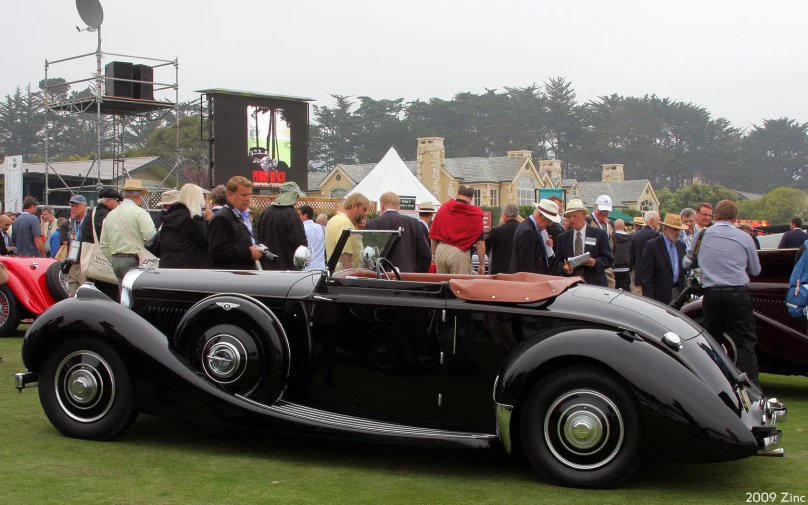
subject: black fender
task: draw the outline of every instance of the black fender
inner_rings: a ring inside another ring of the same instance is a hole
[[[511,355],[501,369],[494,393],[494,399],[498,404],[514,407],[514,414],[510,421],[511,433],[517,433],[521,403],[537,381],[549,371],[574,363],[598,363],[609,368],[622,377],[640,406],[643,423],[643,434],[648,451],[663,459],[686,461],[720,461],[738,459],[756,454],[759,446],[750,428],[750,416],[742,416],[739,404],[733,403],[734,395],[731,384],[712,362],[709,342],[700,337],[683,344],[688,347],[677,352],[652,339],[645,339],[622,330],[584,329],[561,330],[550,336],[544,335],[527,342]]]
[[[291,359],[288,338],[278,318],[263,304],[250,296],[233,293],[225,293],[210,296],[196,303],[181,319],[174,334],[172,346],[187,358],[191,367],[203,372],[215,382],[221,383],[230,392],[255,399],[268,404],[274,403],[282,394],[289,376]],[[231,341],[236,345],[243,346],[245,353],[244,369],[237,381],[220,381],[209,370],[205,360],[204,345],[215,341]]]

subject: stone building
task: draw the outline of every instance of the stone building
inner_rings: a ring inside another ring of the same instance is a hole
[[[460,184],[473,187],[475,191],[474,204],[495,207],[511,201],[520,205],[530,205],[534,198],[536,188],[562,188],[566,190],[568,199],[581,198],[587,206],[593,206],[595,198],[601,194],[609,194],[613,199],[615,208],[626,208],[644,211],[659,209],[659,202],[648,179],[636,180],[625,180],[623,164],[604,164],[602,180],[597,182],[586,182],[573,179],[562,179],[562,162],[558,160],[540,160],[537,167],[531,158],[532,152],[528,150],[518,150],[508,151],[505,157],[483,157],[447,158],[443,137],[425,137],[417,139],[417,160],[404,162],[408,169],[442,202],[454,197]],[[339,165],[327,173],[309,173],[308,196],[330,198],[342,198],[375,167],[376,163]]]

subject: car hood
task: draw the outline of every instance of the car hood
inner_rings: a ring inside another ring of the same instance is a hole
[[[133,284],[133,294],[135,299],[182,299],[184,294],[238,293],[258,298],[305,298],[311,294],[321,276],[321,271],[255,271],[209,270],[155,269],[140,272]]]

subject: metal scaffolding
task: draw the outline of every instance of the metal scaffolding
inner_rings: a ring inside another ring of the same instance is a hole
[[[44,100],[45,122],[45,204],[49,203],[50,192],[60,191],[81,192],[87,190],[94,192],[100,191],[102,186],[101,163],[103,158],[105,124],[112,120],[112,136],[107,140],[112,146],[112,180],[122,177],[129,177],[125,164],[126,156],[126,129],[133,120],[146,121],[160,120],[169,110],[174,110],[176,134],[176,157],[174,165],[160,185],[161,188],[175,171],[179,174],[180,150],[180,129],[178,70],[178,58],[171,60],[103,52],[101,48],[101,30],[99,26],[96,52],[45,62]],[[79,186],[69,186],[64,179],[51,165],[49,155],[50,119],[48,114],[95,113],[96,151],[91,165]],[[142,81],[103,75],[102,60],[106,57],[117,57],[138,61],[157,62],[151,68],[174,66],[175,74],[174,83],[148,82],[154,86],[153,93],[174,89],[174,101],[164,100],[148,100],[104,95],[104,84],[116,81],[143,84]],[[50,85],[48,78],[50,66],[93,56],[97,61],[92,77]],[[93,95],[88,97],[51,101],[50,91],[55,88],[88,82]],[[49,182],[50,171],[58,178],[64,187],[50,189]]]

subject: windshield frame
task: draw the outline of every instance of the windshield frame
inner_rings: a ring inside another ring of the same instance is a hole
[[[328,259],[327,268],[329,276],[333,275],[343,251],[351,235],[374,235],[385,234],[389,235],[388,239],[380,253],[379,258],[389,259],[393,255],[398,244],[404,232],[404,228],[398,228],[398,230],[355,230],[347,229],[343,230],[332,254]]]

